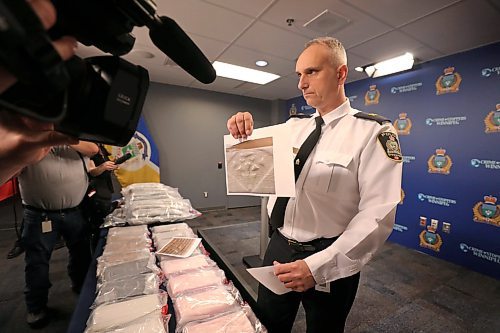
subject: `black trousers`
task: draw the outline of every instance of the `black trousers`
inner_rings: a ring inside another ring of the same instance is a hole
[[[306,316],[307,333],[343,332],[346,320],[355,298],[359,283],[360,273],[331,282],[329,293],[316,290],[312,288],[304,292],[296,292],[292,291],[282,295],[277,295],[260,284],[257,303],[259,317],[270,333],[292,332],[291,331],[301,301],[305,310]],[[281,263],[286,263],[305,258],[315,252],[296,252],[278,232],[274,231],[264,257],[263,266],[270,266],[275,260]]]

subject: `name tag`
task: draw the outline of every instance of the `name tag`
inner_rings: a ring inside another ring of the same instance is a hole
[[[322,292],[330,292],[330,282],[323,284],[316,284],[315,287],[316,290]]]
[[[42,233],[47,233],[52,231],[52,225],[50,220],[46,220],[42,222]]]

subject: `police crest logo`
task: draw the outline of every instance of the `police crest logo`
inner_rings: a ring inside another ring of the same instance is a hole
[[[294,103],[293,102],[289,110],[289,114],[290,116],[292,115],[296,115],[297,113],[297,109]]]
[[[424,248],[430,249],[436,252],[439,252],[441,247],[443,243],[441,236],[436,232],[438,228],[438,220],[435,219],[431,219],[431,224],[425,228],[428,230],[423,230],[419,235],[419,245]],[[420,224],[422,226],[422,218]]]
[[[396,129],[398,134],[401,135],[409,135],[412,125],[411,119],[407,117],[407,113],[399,113],[399,118],[394,121],[394,126]]]
[[[384,132],[378,135],[378,139],[384,149],[385,152],[388,157],[393,160],[398,162],[402,162],[402,156],[398,140],[395,134],[391,132]]]
[[[376,85],[371,85],[365,95],[365,105],[370,105],[379,104],[380,92],[377,88],[376,90]]]
[[[401,192],[400,196],[401,198],[399,204],[399,205],[403,205],[405,197],[405,193],[403,189],[401,187]]]
[[[439,148],[441,149],[436,149],[436,154],[434,154],[429,158],[427,163],[428,165],[428,172],[431,173],[443,174],[448,175],[450,172],[451,167],[453,163],[450,157],[446,153],[445,149]]]
[[[474,215],[473,220],[476,222],[489,224],[500,227],[500,205],[496,205],[497,198],[493,196],[484,196],[484,201],[476,203],[476,204],[473,208],[473,213]]]
[[[487,133],[500,132],[500,104],[496,104],[496,109],[495,111],[491,111],[486,117],[484,121],[486,127],[485,129],[485,133]]]
[[[453,93],[458,92],[460,83],[461,83],[462,79],[459,73],[453,71],[456,69],[453,67],[448,67],[444,69],[444,74],[440,76],[437,80],[435,84],[436,88],[436,95],[439,95],[447,93]]]

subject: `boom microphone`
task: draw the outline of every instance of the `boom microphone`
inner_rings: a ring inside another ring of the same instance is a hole
[[[216,72],[212,65],[202,52],[176,22],[172,19],[166,16],[162,16],[155,20],[155,23],[149,26],[150,30],[149,34],[153,43],[171,59],[187,72],[201,82],[207,84],[213,82],[216,77]]]

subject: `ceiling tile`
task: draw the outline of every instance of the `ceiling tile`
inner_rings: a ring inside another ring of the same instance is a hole
[[[295,62],[260,52],[254,50],[233,45],[228,48],[217,60],[237,65],[268,72],[280,75],[280,76],[287,75],[295,72]],[[268,66],[264,67],[257,67],[254,62],[258,60],[264,60],[268,61]]]
[[[227,42],[234,40],[253,20],[247,16],[198,0],[184,0],[180,1],[170,0],[162,0],[158,2],[158,12],[172,18],[187,32]]]
[[[426,42],[425,44],[445,54],[455,53],[500,40],[500,12],[486,1],[468,0],[451,7],[446,10],[434,14],[401,28],[405,33]]]
[[[341,0],[341,1],[358,9],[376,18],[381,21],[394,27],[397,27],[407,23],[417,18],[424,16],[461,0],[420,0],[416,1],[400,0],[373,0],[369,1],[363,0]]]
[[[404,54],[406,52],[413,52],[423,46],[420,42],[398,31],[394,31],[389,33],[388,33],[352,48],[348,50],[351,54],[360,55],[369,55],[372,62],[376,62]]]
[[[254,0],[250,1],[246,0],[203,0],[203,1],[222,7],[226,8],[239,13],[253,17],[257,17],[263,10],[273,2],[272,0]]]
[[[290,98],[295,97],[301,94],[297,87],[297,79],[295,75],[291,76],[283,77],[270,83],[266,85],[261,86],[244,94],[247,96],[260,98],[272,100],[281,99],[285,100]]]
[[[303,49],[305,43],[309,39],[307,38],[262,22],[257,22],[249,29],[234,43],[237,45],[286,59],[290,61],[294,61],[298,55]]]
[[[379,35],[390,30],[391,27],[376,20],[354,7],[348,5],[338,0],[321,0],[309,1],[305,7],[303,0],[280,0],[266,13],[261,17],[262,21],[287,29],[291,32],[306,36],[308,39],[327,34],[327,31],[323,34],[303,27],[303,25],[315,17],[326,9],[330,11],[346,18],[350,21],[346,27],[336,32],[330,34],[340,39],[346,48],[347,48]],[[286,18],[294,18],[295,22],[291,27],[286,26]]]

